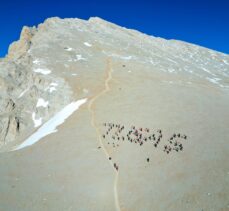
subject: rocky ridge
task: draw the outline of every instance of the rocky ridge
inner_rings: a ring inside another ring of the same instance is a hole
[[[12,142],[23,137],[27,136],[38,127],[47,120],[61,108],[69,102],[70,102],[72,93],[66,82],[61,78],[53,76],[47,76],[41,73],[37,73],[33,71],[35,63],[29,53],[33,44],[33,38],[38,30],[34,27],[31,28],[27,27],[23,27],[19,41],[15,42],[10,45],[8,55],[0,61],[0,90],[1,88],[0,99],[0,147],[5,145],[9,142]],[[55,92],[58,86],[59,91]]]

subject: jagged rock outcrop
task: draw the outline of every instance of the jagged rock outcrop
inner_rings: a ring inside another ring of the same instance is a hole
[[[21,57],[26,54],[30,47],[32,43],[32,38],[36,32],[36,28],[35,27],[31,28],[25,26],[22,30],[19,41],[17,41],[11,44],[9,48],[7,57],[10,59],[16,60],[20,58]]]
[[[17,140],[21,135],[26,136],[30,134],[35,128],[39,126],[47,120],[61,108],[65,105],[70,102],[72,95],[70,88],[63,78],[59,78],[55,75],[46,77],[47,76],[39,72],[34,72],[33,59],[29,53],[32,47],[33,38],[37,31],[35,27],[31,28],[27,27],[23,27],[19,41],[13,43],[9,48],[8,56],[0,61],[0,90],[1,88],[0,97],[0,147],[5,145],[9,142]],[[44,99],[49,102],[47,106],[42,106],[38,107],[37,103],[39,99]],[[56,92],[55,93],[57,84],[60,91]]]

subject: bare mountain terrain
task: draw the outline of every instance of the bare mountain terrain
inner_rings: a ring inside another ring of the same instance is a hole
[[[224,211],[229,210],[229,131],[229,56],[206,48],[180,41],[164,39],[146,35],[137,31],[124,28],[97,18],[87,20],[51,18],[36,27],[24,27],[19,40],[11,45],[7,56],[0,61],[0,211],[13,210],[134,210],[163,210],[186,211],[201,210]]]

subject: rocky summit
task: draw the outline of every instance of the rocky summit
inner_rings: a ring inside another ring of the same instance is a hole
[[[19,40],[11,44],[5,58],[0,58],[0,210],[100,210],[134,210],[139,211],[188,210],[229,210],[229,142],[229,56],[206,48],[180,41],[164,39],[147,35],[137,31],[121,27],[96,17],[88,20],[51,18],[36,27],[23,27]]]

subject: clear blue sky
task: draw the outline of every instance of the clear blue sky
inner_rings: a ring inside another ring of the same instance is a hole
[[[140,0],[93,0],[83,0],[79,1],[75,0],[24,0],[1,0],[0,5],[0,58],[7,53],[8,45],[19,38],[21,28],[25,25],[31,26],[39,24],[49,17],[58,16],[62,18],[67,17],[76,17],[86,19],[92,16],[97,16],[125,27],[129,28],[133,28],[148,34],[169,39],[177,39],[197,44],[209,48],[229,54],[229,0]]]

